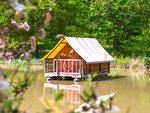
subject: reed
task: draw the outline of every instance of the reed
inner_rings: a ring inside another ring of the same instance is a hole
[[[140,58],[135,58],[137,59],[133,59],[127,63],[127,67],[130,69],[138,69],[136,70],[146,69],[146,67],[144,65],[144,61],[139,59]]]

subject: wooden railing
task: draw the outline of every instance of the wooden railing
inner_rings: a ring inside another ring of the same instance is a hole
[[[44,59],[44,72],[47,73],[53,72],[53,60],[49,59]]]
[[[45,73],[55,72],[58,73],[81,73],[81,68],[82,70],[81,65],[81,60],[79,59],[57,59],[49,60],[51,59],[46,59],[44,60],[45,68]]]

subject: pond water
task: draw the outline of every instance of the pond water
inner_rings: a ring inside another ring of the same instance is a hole
[[[150,82],[150,77],[149,79],[150,74],[144,71],[124,69],[111,69],[111,74],[110,72],[111,77],[106,80],[102,81],[96,81],[92,82],[96,84],[95,88],[98,94],[98,95],[102,95],[109,94],[115,91],[114,104],[120,108],[120,113],[150,113]],[[84,82],[79,82],[75,83],[71,81],[67,80],[63,81],[64,80],[53,80],[49,82],[50,83],[45,82],[45,78],[43,73],[43,69],[40,65],[35,71],[34,69],[33,76],[37,77],[36,81],[33,81],[31,86],[29,87],[24,96],[24,100],[21,106],[21,109],[30,111],[30,113],[43,113],[46,107],[48,107],[49,103],[55,111],[57,113],[66,113],[78,107],[82,102],[80,98],[79,99],[79,94],[81,94],[83,90],[86,90],[86,86]],[[54,97],[51,92],[51,90],[55,91],[57,93],[61,91],[62,91],[62,88],[65,95],[58,105],[54,104],[53,105]],[[24,72],[24,71],[20,70],[18,73],[18,76],[22,76]],[[1,67],[5,70],[11,70],[6,68],[8,67],[3,66]]]

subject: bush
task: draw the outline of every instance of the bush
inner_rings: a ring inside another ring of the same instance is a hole
[[[132,60],[128,62],[128,65],[129,69],[136,69],[140,70],[141,69],[145,69],[145,67],[143,63],[140,59],[132,59]]]
[[[149,57],[145,57],[144,60],[144,66],[146,66],[150,67],[150,58]]]

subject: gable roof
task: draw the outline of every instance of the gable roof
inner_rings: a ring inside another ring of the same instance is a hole
[[[46,58],[54,58],[64,46],[66,45],[65,44],[61,42],[65,41],[63,42],[68,42],[71,47],[88,63],[96,63],[107,62],[114,61],[114,58],[107,53],[107,52],[100,44],[95,38],[84,38],[68,37],[64,37],[64,39],[61,39],[57,45],[44,57],[41,59],[44,60]],[[65,45],[63,45],[61,44],[63,44]]]
[[[63,37],[52,50],[41,59],[42,60],[44,60],[46,58],[52,59],[63,49],[67,42]]]

